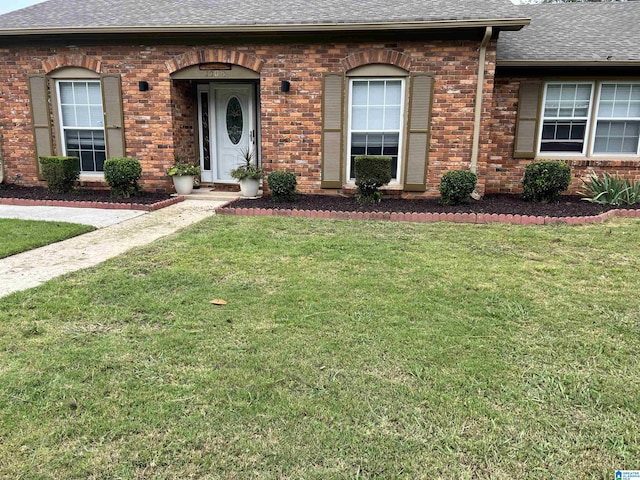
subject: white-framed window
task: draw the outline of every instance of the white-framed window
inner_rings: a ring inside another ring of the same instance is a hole
[[[540,153],[567,153],[584,155],[587,147],[587,135],[589,123],[589,115],[592,101],[593,83],[546,83],[543,105],[543,113],[540,144]]]
[[[640,155],[640,81],[606,81],[584,82],[571,81],[561,82],[546,82],[544,91],[538,153],[542,155],[554,155],[558,154],[603,156]]]
[[[106,150],[101,85],[99,80],[60,80],[56,82],[63,155],[75,156],[80,159],[81,173],[94,173],[103,171],[106,158]]]
[[[631,154],[640,155],[640,83],[620,83],[604,82],[600,85],[593,150],[593,154]]]
[[[355,179],[354,168],[354,160],[357,155],[384,155],[392,157],[392,182],[396,183],[400,180],[403,124],[405,89],[405,80],[397,78],[352,78],[349,84],[348,156],[347,169],[347,178],[351,181]]]

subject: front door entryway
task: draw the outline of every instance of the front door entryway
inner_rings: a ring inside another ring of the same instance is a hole
[[[229,172],[241,163],[247,151],[254,154],[254,162],[256,157],[256,133],[255,88],[254,84],[228,84],[213,83],[198,86],[198,106],[201,178],[202,182],[234,182]]]

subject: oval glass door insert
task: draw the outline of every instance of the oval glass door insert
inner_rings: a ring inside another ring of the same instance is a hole
[[[239,143],[242,137],[243,129],[244,125],[242,107],[240,102],[236,96],[230,98],[227,105],[226,118],[226,124],[228,136],[231,142],[235,145]]]

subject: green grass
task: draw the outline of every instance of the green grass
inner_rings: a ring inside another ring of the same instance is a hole
[[[441,478],[471,479],[612,478],[614,470],[640,468],[640,367],[639,222],[618,220],[602,225],[580,227],[382,223],[270,218],[215,217],[173,237],[96,267],[3,299],[0,312],[0,477],[13,479],[130,478],[184,479],[189,478],[258,479]],[[216,297],[228,301],[225,307],[210,304]]]
[[[37,221],[10,219],[0,219],[0,258],[2,258],[56,242],[94,230],[94,228],[90,226],[60,222]]]

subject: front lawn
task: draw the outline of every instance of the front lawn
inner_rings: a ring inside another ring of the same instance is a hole
[[[105,264],[0,300],[0,478],[129,478],[320,479],[347,478],[470,479],[613,478],[614,469],[637,469],[640,456],[640,361],[640,294],[640,222],[619,220],[583,227],[387,223],[221,216]],[[223,306],[209,303],[216,298],[229,302]]]
[[[94,230],[94,227],[83,225],[60,222],[52,222],[9,219],[0,219],[0,258],[2,258],[18,253],[59,241]]]

